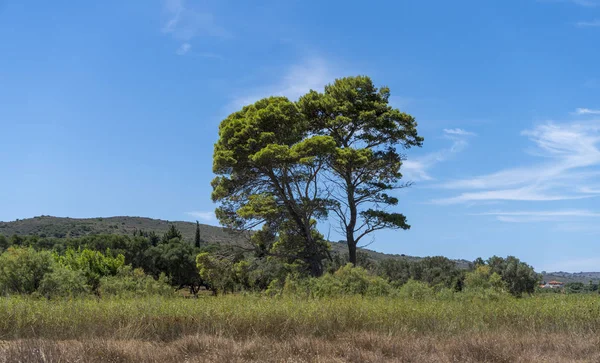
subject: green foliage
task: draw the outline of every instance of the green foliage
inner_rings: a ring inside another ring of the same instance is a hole
[[[162,241],[163,243],[167,243],[173,239],[177,239],[181,240],[183,238],[181,232],[177,229],[175,225],[171,224],[168,230],[163,236]]]
[[[326,218],[329,201],[323,198],[318,176],[327,156],[333,151],[334,143],[330,137],[309,134],[309,126],[304,116],[294,103],[283,97],[269,97],[248,106],[224,119],[219,128],[219,139],[215,146],[213,158],[213,170],[217,175],[212,184],[213,188],[212,199],[220,204],[216,214],[222,225],[239,230],[246,230],[265,223],[279,239],[279,246],[290,243],[290,247],[281,247],[277,254],[292,259],[304,260],[312,275],[320,275],[323,270],[322,261],[327,252],[316,230],[316,220]],[[265,249],[263,252],[272,254],[276,253]]]
[[[491,271],[498,274],[506,284],[508,291],[515,296],[521,296],[525,293],[532,294],[541,279],[541,275],[537,274],[532,267],[513,256],[509,256],[505,258],[494,256],[487,260],[487,265],[491,267]]]
[[[380,296],[388,296],[392,291],[392,287],[382,278],[371,274],[363,268],[359,267],[355,267],[351,264],[347,264],[332,274],[328,273],[318,278],[300,278],[290,275],[286,278],[283,290],[283,295],[307,295],[313,297],[321,298],[345,295]]]
[[[498,273],[492,271],[491,267],[486,265],[479,265],[472,271],[467,273],[465,277],[465,282],[464,286],[467,291],[472,290],[492,289],[496,291],[507,291],[507,284]]]
[[[200,226],[198,221],[196,221],[196,228],[194,240],[194,244],[196,248],[200,248],[201,246],[201,239]]]
[[[59,297],[75,297],[84,295],[90,292],[90,287],[87,283],[87,278],[82,270],[73,270],[60,266],[55,266],[52,272],[45,274],[37,291],[42,295],[48,298]]]
[[[298,104],[309,123],[312,134],[322,135],[331,138],[335,144],[335,150],[328,159],[329,180],[333,180],[332,184],[338,186],[336,193],[332,193],[332,206],[341,228],[345,231],[351,263],[356,264],[356,247],[358,242],[368,234],[384,228],[403,229],[409,228],[404,215],[387,211],[387,207],[398,205],[398,199],[389,195],[389,191],[406,186],[398,184],[401,177],[402,156],[397,151],[398,147],[408,148],[414,146],[421,146],[423,139],[417,134],[415,118],[389,106],[390,89],[386,87],[376,88],[369,77],[358,76],[338,79],[326,86],[323,93],[312,91],[299,99]]]
[[[4,235],[0,234],[0,253],[1,253],[9,247],[9,242],[7,238]]]
[[[12,293],[23,294],[30,294],[36,291],[40,286],[41,281],[44,279],[45,275],[52,271],[54,264],[54,260],[51,253],[47,251],[40,251],[38,252],[31,248],[11,247],[0,255],[0,294],[8,294]]]
[[[56,261],[62,266],[68,269],[82,271],[89,285],[93,291],[97,291],[101,277],[112,276],[116,275],[118,269],[124,265],[125,258],[122,254],[115,257],[105,255],[100,252],[86,249],[77,251],[70,249],[63,255],[54,254]]]
[[[398,296],[409,299],[416,300],[423,300],[432,298],[435,294],[435,291],[427,284],[423,282],[419,281],[412,280],[408,280],[399,290]]]
[[[196,260],[196,264],[200,277],[214,294],[225,293],[229,291],[233,292],[234,288],[234,271],[233,273],[231,262],[224,259],[220,259],[207,252],[204,252],[197,255]]]
[[[121,266],[115,276],[107,276],[100,279],[99,290],[100,296],[104,297],[109,296],[130,297],[157,296],[174,296],[174,290],[169,284],[168,279],[165,274],[160,274],[158,279],[154,279],[152,276],[146,275],[142,269],[132,269],[131,266]]]
[[[445,287],[457,290],[461,290],[463,275],[463,271],[458,268],[455,262],[440,256],[428,257],[415,261],[411,261],[404,259],[385,259],[379,262],[376,267],[377,273],[389,281],[395,286],[401,286],[411,279],[429,284],[429,286],[439,288]]]
[[[161,272],[166,274],[170,278],[173,285],[179,287],[188,287],[193,294],[197,293],[201,282],[195,262],[195,257],[200,251],[191,244],[183,241],[178,238],[173,238],[167,242],[163,242],[154,247],[150,248],[147,252],[147,256],[151,262],[152,269],[149,272],[157,278]]]

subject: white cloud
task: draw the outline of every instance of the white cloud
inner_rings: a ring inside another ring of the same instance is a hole
[[[417,158],[403,161],[401,171],[405,180],[412,181],[421,181],[434,180],[427,171],[437,164],[445,161],[452,157],[452,155],[462,151],[468,144],[468,138],[472,136],[476,136],[476,134],[459,128],[453,129],[444,129],[444,138],[452,141],[452,145],[448,148],[433,152]]]
[[[600,120],[584,122],[563,124],[557,124],[550,122],[538,126],[532,130],[523,131],[522,135],[527,136],[536,147],[532,155],[543,158],[543,162],[525,167],[511,168],[473,178],[447,182],[439,186],[449,189],[461,189],[466,190],[457,196],[432,201],[439,204],[450,204],[474,201],[509,200],[522,201],[546,201],[576,199],[586,198],[598,195],[589,183],[597,173],[596,169],[600,164],[600,151],[597,146],[600,141]]]
[[[231,36],[230,32],[216,22],[212,13],[193,8],[187,4],[186,0],[163,0],[164,13],[166,14],[166,20],[162,28],[162,32],[170,35],[176,40],[182,43],[176,54],[182,55],[188,52],[191,46],[190,42],[195,38],[199,36],[205,36],[225,38]]]
[[[584,7],[594,7],[598,6],[599,2],[598,0],[538,0],[538,2],[549,3],[568,3]]]
[[[456,129],[444,129],[444,131],[447,135],[451,135],[470,136],[475,136],[476,134],[472,132],[469,132],[459,128],[454,128]]]
[[[519,223],[526,222],[557,221],[561,221],[566,219],[581,218],[596,218],[600,217],[600,213],[587,210],[550,210],[548,211],[494,211],[475,214],[482,216],[495,216],[497,220],[505,222]]]
[[[180,55],[184,55],[190,51],[191,47],[192,46],[188,43],[183,43],[177,51],[177,54]]]
[[[321,91],[324,86],[333,81],[336,76],[339,76],[327,62],[318,57],[305,59],[303,62],[291,66],[282,77],[280,81],[274,84],[260,87],[251,90],[234,98],[227,107],[227,111],[235,111],[262,98],[270,96],[284,96],[294,101],[307,92],[312,89]]]
[[[576,26],[581,27],[600,27],[600,19],[596,19],[598,20],[588,21],[581,21],[576,23]]]
[[[575,114],[580,115],[600,115],[600,110],[591,109],[587,108],[577,108],[575,112]]]
[[[187,212],[186,214],[192,217],[205,222],[211,222],[216,221],[216,217],[213,211],[193,211],[191,212]]]

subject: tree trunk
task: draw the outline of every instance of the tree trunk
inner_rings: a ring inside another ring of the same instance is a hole
[[[356,266],[357,260],[357,255],[356,244],[355,242],[348,239],[347,244],[348,244],[349,254],[349,262]],[[353,235],[352,238],[353,240]]]
[[[349,251],[349,262],[356,266],[357,261],[356,254],[356,247],[357,243],[355,240],[354,234],[358,216],[358,212],[354,194],[356,189],[352,183],[352,176],[351,171],[347,171],[345,181],[346,181],[348,197],[348,206],[350,211],[350,215],[349,222],[346,227],[346,238]]]

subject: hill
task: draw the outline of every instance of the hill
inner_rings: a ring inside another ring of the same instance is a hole
[[[87,235],[108,234],[132,235],[135,230],[142,230],[148,232],[154,232],[160,235],[164,234],[172,223],[181,232],[185,240],[192,241],[195,234],[196,224],[192,222],[178,221],[171,221],[141,217],[118,216],[114,217],[80,218],[71,218],[47,216],[36,217],[8,222],[0,222],[0,234],[5,236],[18,235],[37,235],[43,237],[55,237],[59,238],[72,237],[79,237]],[[243,243],[242,237],[223,228],[209,225],[200,224],[201,235],[204,240],[210,243],[230,244],[231,243]],[[361,251],[368,254],[369,258],[377,261],[387,258],[399,258],[413,260],[420,259],[417,257],[394,254],[387,254],[367,249],[361,249]],[[332,248],[334,252],[343,254],[347,253],[347,248],[344,242],[331,242]],[[454,260],[460,268],[467,268],[470,261],[462,260]]]
[[[154,232],[160,235],[164,234],[172,223],[179,229],[186,240],[193,240],[197,224],[191,222],[171,221],[141,217],[127,217],[127,216],[88,218],[81,219],[46,216],[37,217],[9,222],[0,222],[0,233],[6,236],[17,235],[37,235],[43,237],[55,237],[59,238],[72,237],[79,237],[87,235],[107,234],[132,235],[135,230],[142,230],[148,232]],[[201,224],[200,229],[202,238],[213,243],[228,243],[235,242],[237,237],[223,228],[209,225]]]
[[[551,272],[543,274],[543,281],[560,281],[565,283],[576,282],[580,282],[586,284],[588,284],[591,280],[594,284],[600,282],[600,272],[583,272],[573,273],[558,271],[560,272]]]

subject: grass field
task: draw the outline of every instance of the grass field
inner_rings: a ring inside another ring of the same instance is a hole
[[[459,299],[418,301],[394,298],[369,298],[353,297],[307,300],[245,296],[204,297],[199,299],[161,298],[98,300],[93,299],[53,301],[24,298],[0,298],[0,361],[10,362],[19,357],[22,362],[63,362],[67,361],[124,362],[237,361],[336,361],[477,362],[549,361],[556,362],[600,360],[600,299],[595,295],[549,295],[521,299],[505,298],[495,301],[464,298]]]

